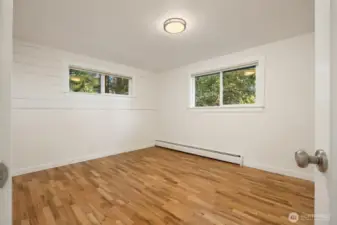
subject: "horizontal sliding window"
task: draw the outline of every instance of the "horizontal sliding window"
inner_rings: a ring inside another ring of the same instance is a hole
[[[105,93],[116,94],[124,95],[128,95],[129,93],[129,86],[130,78],[118,77],[116,77],[108,75],[109,76],[105,76]]]
[[[74,69],[70,69],[69,72],[69,80],[70,90],[73,92],[98,93],[101,93],[101,76],[99,73],[81,70]]]
[[[219,106],[220,104],[219,92],[220,90],[220,78],[219,74],[211,74],[207,75],[201,76],[195,78],[195,106],[199,107],[208,106]]]
[[[263,76],[258,63],[255,63],[232,68],[225,69],[207,74],[197,75],[192,76],[192,107],[217,107],[236,106],[240,107],[245,106],[255,106],[257,105],[262,106],[264,97],[263,84]]]
[[[240,104],[255,104],[256,100],[256,66],[246,68],[242,68],[223,72],[223,77],[222,81],[223,89],[223,105]]]
[[[127,77],[101,72],[97,72],[89,70],[82,69],[76,68],[69,68],[69,88],[71,92],[94,93],[101,94],[124,95],[128,96],[131,92],[131,87],[132,77]]]

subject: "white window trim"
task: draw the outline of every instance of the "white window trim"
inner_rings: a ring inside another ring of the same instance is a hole
[[[67,66],[67,78],[65,83],[66,89],[65,94],[70,95],[75,95],[98,96],[102,96],[114,98],[135,98],[135,80],[136,80],[135,76],[127,76],[116,73],[107,72],[103,70],[92,69],[87,67],[77,66],[72,64]],[[100,73],[101,75],[101,93],[93,93],[77,92],[73,92],[70,90],[69,81],[69,71],[70,69],[74,69],[93,72]],[[114,76],[118,77],[127,78],[129,79],[129,91],[128,95],[115,94],[109,93],[105,93],[105,76]]]
[[[227,111],[231,112],[252,111],[260,111],[264,110],[265,106],[265,58],[260,56],[258,57],[251,57],[247,59],[240,62],[233,62],[226,66],[214,70],[210,70],[192,74],[189,78],[190,84],[190,92],[189,100],[190,104],[188,108],[189,109],[197,111]],[[251,66],[256,65],[256,102],[253,104],[243,104],[223,105],[223,87],[224,86],[220,85],[220,106],[202,107],[195,107],[195,78],[197,77],[214,73],[219,73],[220,77],[220,84],[223,79],[223,71],[229,70]]]

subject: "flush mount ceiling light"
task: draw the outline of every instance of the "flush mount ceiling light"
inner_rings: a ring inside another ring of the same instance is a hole
[[[186,27],[186,21],[180,18],[170,18],[164,22],[164,30],[169,33],[171,34],[175,34],[180,33],[184,31],[185,31]]]

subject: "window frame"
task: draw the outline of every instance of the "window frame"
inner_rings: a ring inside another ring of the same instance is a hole
[[[97,95],[101,96],[120,97],[134,97],[134,87],[135,77],[133,76],[127,76],[109,72],[104,71],[100,70],[86,68],[78,66],[70,65],[68,66],[67,83],[67,93],[73,94],[84,95]],[[101,83],[100,84],[100,93],[79,92],[77,92],[71,91],[69,83],[70,69],[83,71],[88,72],[99,73],[101,77],[100,78]],[[105,78],[106,76],[110,76],[124,78],[128,79],[129,90],[127,95],[120,94],[106,93],[105,92]]]
[[[254,57],[253,59],[249,59],[241,62],[242,63],[231,63],[230,65],[213,70],[210,70],[198,73],[195,73],[189,76],[190,82],[190,94],[189,103],[190,101],[189,109],[204,110],[212,110],[247,111],[255,111],[263,109],[265,106],[265,85],[264,81],[265,71],[265,61],[263,57]],[[256,66],[256,100],[254,104],[233,104],[229,105],[223,104],[223,72],[244,68],[250,67],[252,66]],[[200,106],[196,106],[195,97],[195,85],[196,77],[204,76],[214,74],[219,73],[220,79],[220,89],[219,87],[220,95],[220,102],[219,106],[206,106],[204,107]]]

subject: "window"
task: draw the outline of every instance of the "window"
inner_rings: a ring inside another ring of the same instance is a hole
[[[101,93],[119,95],[126,95],[126,96],[130,95],[130,90],[132,78],[128,77],[118,76],[120,75],[114,75],[102,72],[97,72],[83,69],[73,68],[69,68],[69,87],[71,92],[94,93]]]
[[[116,94],[124,95],[128,95],[129,93],[129,78],[119,77],[109,76],[105,76],[105,93]]]
[[[69,80],[70,90],[73,92],[77,92],[96,93],[101,93],[101,75],[98,73],[94,72],[75,69],[70,69],[69,71],[70,75],[69,76]]]
[[[259,70],[259,63],[252,64],[248,64],[243,66],[225,69],[215,72],[192,76],[192,107],[202,108],[203,107],[238,107],[261,106],[263,105],[263,76],[262,71]]]
[[[252,67],[236,69],[223,72],[223,79],[222,83],[223,89],[223,105],[242,104],[255,104],[256,96],[256,66],[252,66]]]
[[[219,94],[220,88],[220,77],[218,73],[216,74],[212,74],[201,76],[195,78],[195,94],[196,92],[195,101],[195,106],[199,107],[208,106],[219,106],[220,102]]]

